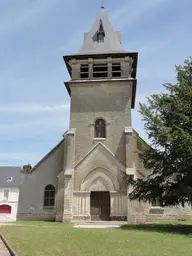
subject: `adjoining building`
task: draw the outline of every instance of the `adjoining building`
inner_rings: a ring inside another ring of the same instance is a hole
[[[24,181],[20,190],[18,214],[18,219],[53,220],[59,221],[84,220],[101,220],[105,221],[114,220],[126,220],[131,223],[165,219],[190,218],[192,214],[191,207],[174,207],[162,208],[156,201],[152,205],[129,201],[128,195],[132,187],[126,183],[126,175],[131,175],[134,179],[145,178],[148,173],[144,168],[139,158],[140,143],[141,139],[138,134],[132,127],[131,111],[135,105],[137,80],[136,76],[137,70],[138,52],[126,52],[122,46],[121,33],[113,28],[107,16],[103,6],[90,31],[84,35],[84,42],[79,52],[75,54],[64,56],[64,60],[72,80],[64,83],[71,99],[70,114],[70,124],[69,129],[64,135],[62,140],[38,163],[32,168],[23,168]]]
[[[17,216],[18,204],[20,187],[23,182],[23,174],[21,174],[21,167],[0,167],[0,222],[7,222],[16,221]]]

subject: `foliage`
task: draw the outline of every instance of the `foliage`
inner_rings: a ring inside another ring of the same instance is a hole
[[[144,126],[148,136],[152,143],[152,145],[148,146],[143,142],[143,150],[140,156],[146,169],[150,171],[150,175],[144,180],[138,179],[133,186],[133,191],[130,195],[130,199],[138,199],[144,201],[152,201],[157,198],[161,200],[162,205],[173,205],[184,204],[192,201],[192,57],[185,61],[183,66],[176,66],[177,80],[175,84],[164,84],[167,93],[155,94],[147,98],[148,102],[147,104],[140,104],[140,112],[144,122]]]

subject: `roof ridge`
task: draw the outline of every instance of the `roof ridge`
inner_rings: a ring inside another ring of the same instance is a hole
[[[49,155],[53,152],[64,142],[65,138],[63,138],[60,142],[56,144],[56,146],[51,149],[37,164],[30,170],[30,174],[31,173],[45,160],[46,160]]]
[[[0,166],[0,170],[2,168],[21,168],[21,166]]]

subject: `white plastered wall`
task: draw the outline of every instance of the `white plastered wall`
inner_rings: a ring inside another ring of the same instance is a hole
[[[1,214],[0,212],[0,222],[7,222],[16,221],[18,206],[19,192],[19,188],[15,187],[1,187],[0,190],[0,205],[7,205],[11,206],[11,214]],[[4,190],[8,190],[9,191],[8,196],[8,198],[5,198],[4,195]]]

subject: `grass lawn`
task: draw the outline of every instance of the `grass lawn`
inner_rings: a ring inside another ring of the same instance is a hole
[[[184,256],[192,255],[192,222],[160,223],[155,224],[129,225],[125,226],[120,229],[86,229],[72,228],[72,224],[68,224],[49,222],[38,222],[18,222],[13,226],[0,226],[0,230],[10,243],[15,251],[21,256],[93,256],[122,256]]]

